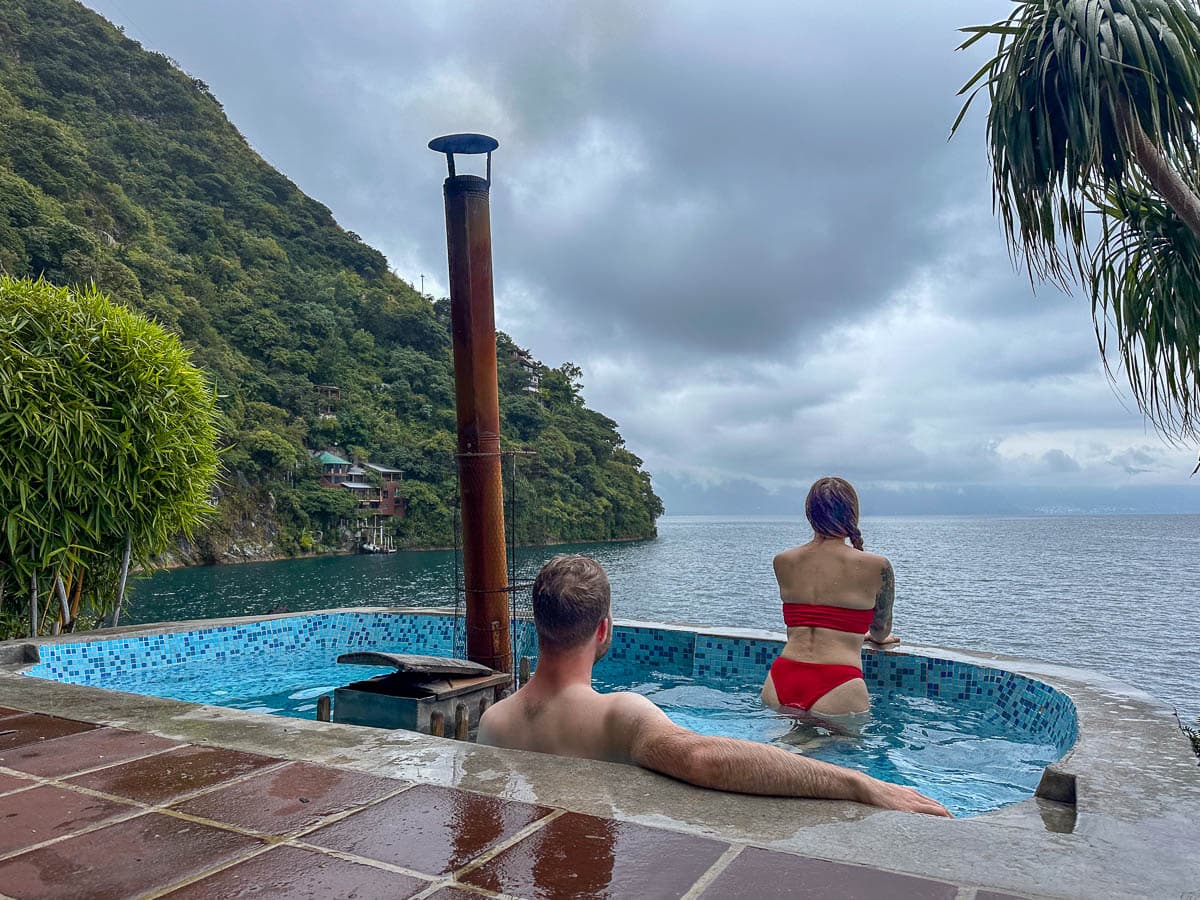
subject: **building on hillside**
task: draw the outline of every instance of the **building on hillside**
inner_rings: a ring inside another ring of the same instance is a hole
[[[320,479],[322,486],[335,487],[349,479],[350,461],[328,449],[314,454],[322,469]]]
[[[534,359],[529,351],[518,348],[513,352],[513,356],[528,379],[524,390],[531,392],[537,392],[540,387],[540,364]]]
[[[370,511],[377,514],[380,502],[379,495],[379,489],[368,483],[348,480],[340,483],[338,487],[348,491],[354,495],[358,501],[360,510]]]
[[[352,463],[330,448],[313,454],[322,467],[320,482],[324,487],[337,488],[349,491],[355,496],[363,513],[377,518],[404,517],[406,513],[405,499],[402,495],[403,470],[368,462]],[[381,523],[377,521],[372,524],[377,528]]]
[[[366,469],[374,473],[380,479],[380,502],[379,515],[404,517],[406,513],[405,499],[402,495],[403,470],[367,462],[363,464]]]
[[[331,419],[336,418],[336,407],[341,403],[341,395],[340,388],[335,385],[315,385],[318,407],[318,416],[322,419]]]

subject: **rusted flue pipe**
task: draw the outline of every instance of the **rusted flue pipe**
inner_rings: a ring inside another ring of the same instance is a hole
[[[447,154],[449,174],[444,185],[456,402],[458,466],[461,497],[462,543],[468,658],[499,671],[513,671],[509,632],[509,599],[501,459],[489,203],[491,153],[499,143],[485,135],[459,134],[433,139],[430,148]],[[487,177],[455,173],[454,154],[487,153]]]

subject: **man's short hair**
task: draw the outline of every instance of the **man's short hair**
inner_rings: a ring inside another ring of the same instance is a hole
[[[569,650],[582,644],[592,636],[601,622],[609,615],[611,607],[611,588],[604,569],[594,559],[579,555],[558,555],[545,564],[534,582],[532,596],[535,624],[541,646],[559,650]]]

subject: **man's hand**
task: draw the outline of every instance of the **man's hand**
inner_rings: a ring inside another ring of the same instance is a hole
[[[881,639],[874,638],[868,633],[866,640],[871,643],[881,646],[888,646],[898,644],[900,639],[890,632],[885,638]]]
[[[951,813],[939,803],[921,794],[913,788],[892,784],[867,777],[862,789],[861,802],[883,808],[946,817],[952,817]]]

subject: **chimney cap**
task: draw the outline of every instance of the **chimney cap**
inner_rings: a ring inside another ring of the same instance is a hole
[[[448,154],[476,154],[489,153],[498,148],[499,142],[491,136],[475,133],[459,133],[437,137],[430,141],[428,145],[431,150]]]
[[[434,151],[446,154],[449,176],[453,179],[456,175],[454,157],[456,153],[470,155],[487,153],[486,180],[489,186],[491,181],[491,153],[499,147],[499,142],[491,136],[475,133],[459,133],[436,137],[427,144]]]

